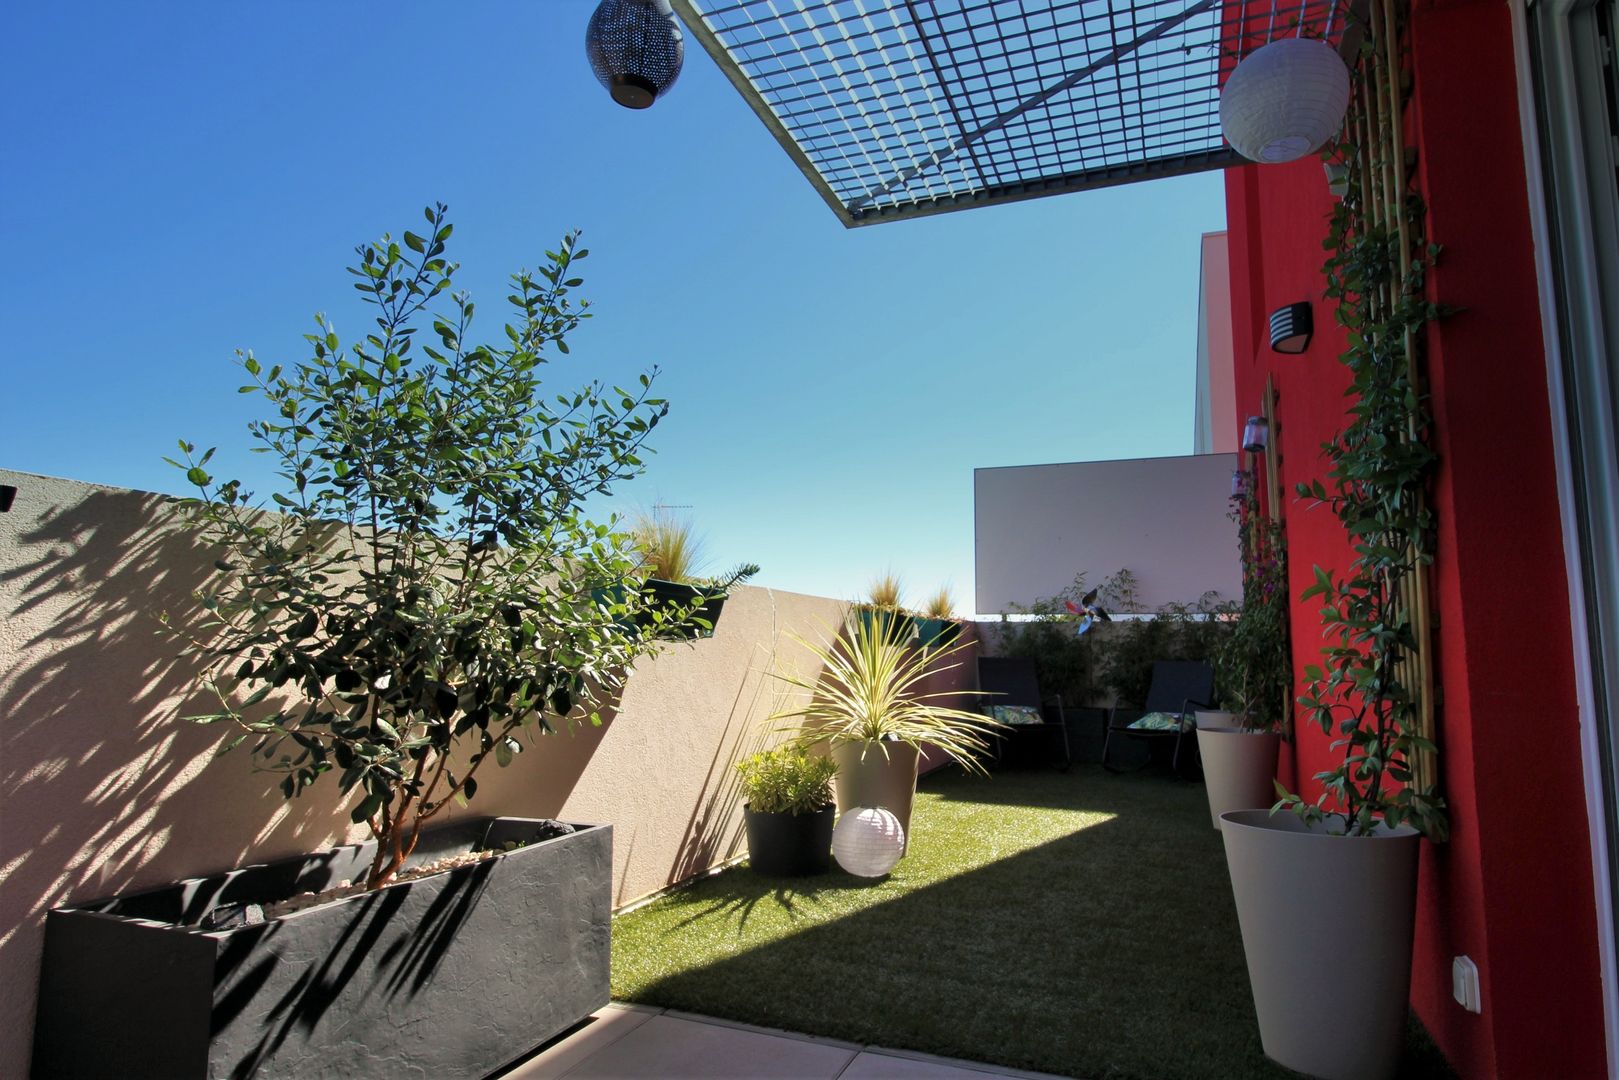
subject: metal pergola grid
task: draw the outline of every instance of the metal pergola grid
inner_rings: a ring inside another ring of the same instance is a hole
[[[921,0],[672,0],[683,20],[847,226],[1224,167],[1239,159],[1221,138],[1218,111],[1220,72],[1271,38],[1303,32],[1337,39],[1343,28],[1342,0]]]

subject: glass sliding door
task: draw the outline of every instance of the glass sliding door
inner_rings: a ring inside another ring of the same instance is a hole
[[[1614,1002],[1615,941],[1619,939],[1619,662],[1619,356],[1619,39],[1619,0],[1529,0],[1526,19],[1551,268],[1556,305],[1552,379],[1561,442],[1559,467],[1570,546],[1571,591],[1575,599],[1576,649],[1582,649],[1580,691],[1587,780],[1595,813],[1593,838],[1603,846],[1595,855],[1603,905],[1610,1074],[1619,1075],[1619,1006]]]

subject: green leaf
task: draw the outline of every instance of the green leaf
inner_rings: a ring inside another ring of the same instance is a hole
[[[384,804],[384,798],[381,794],[373,792],[366,797],[361,803],[356,806],[351,815],[351,820],[357,824],[364,823],[377,815],[381,810]]]

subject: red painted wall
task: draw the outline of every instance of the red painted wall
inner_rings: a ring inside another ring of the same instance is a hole
[[[1509,17],[1504,4],[1454,1],[1416,6],[1409,27],[1414,96],[1408,114],[1408,142],[1419,149],[1417,183],[1429,202],[1427,234],[1446,248],[1429,281],[1433,296],[1466,309],[1436,325],[1428,342],[1429,380],[1441,466],[1433,493],[1439,528],[1434,574],[1442,786],[1451,807],[1452,841],[1423,848],[1412,987],[1412,1003],[1452,1063],[1466,1077],[1593,1077],[1606,1075],[1590,845],[1582,787],[1569,614]],[[1236,169],[1227,174],[1238,414],[1256,410],[1268,372],[1279,390],[1278,440],[1282,489],[1325,472],[1319,446],[1343,425],[1345,370],[1335,361],[1345,342],[1322,298],[1321,243],[1331,203],[1317,159],[1287,165]],[[1307,586],[1312,565],[1345,566],[1350,550],[1335,517],[1283,494],[1294,595]],[[1302,298],[1314,302],[1318,333],[1306,355],[1271,354],[1263,335],[1269,311]],[[1332,764],[1327,737],[1306,724],[1282,762],[1283,775],[1313,799],[1321,790],[1311,777]],[[1451,958],[1465,953],[1480,967],[1485,1011],[1470,1015],[1451,999]],[[1319,620],[1312,604],[1293,605],[1295,671],[1317,656]]]

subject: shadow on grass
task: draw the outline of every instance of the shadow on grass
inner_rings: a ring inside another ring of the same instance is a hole
[[[1219,837],[1209,824],[1202,788],[1157,777],[1119,777],[1088,769],[1067,775],[943,777],[924,783],[915,842],[892,878],[859,888],[832,876],[791,886],[733,870],[619,921],[615,929],[615,996],[814,1034],[1090,1078],[1279,1077],[1294,1075],[1263,1058]],[[1442,1061],[1414,1028],[1402,1076],[1448,1076]]]
[[[790,878],[760,874],[744,864],[718,875],[702,889],[702,896],[673,925],[684,927],[706,919],[716,919],[735,924],[739,931],[745,930],[749,918],[762,903],[770,905],[771,912],[810,924],[829,910],[823,898],[831,895],[880,888],[887,879],[865,879],[839,871],[816,877]]]

